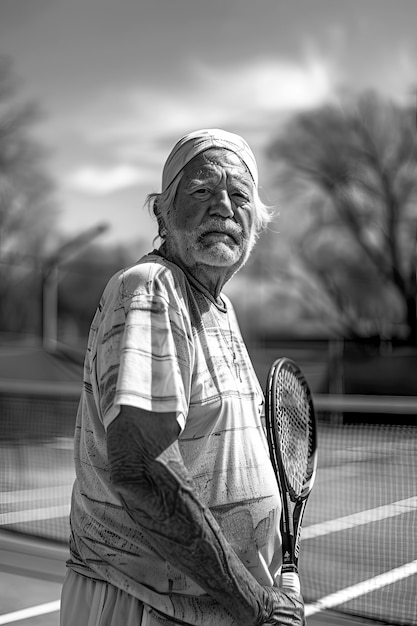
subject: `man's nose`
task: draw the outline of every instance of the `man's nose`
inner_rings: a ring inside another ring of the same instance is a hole
[[[217,191],[217,193],[213,195],[213,200],[210,209],[210,213],[215,215],[219,215],[223,217],[233,217],[234,213],[233,205],[230,197],[226,189],[222,189]]]

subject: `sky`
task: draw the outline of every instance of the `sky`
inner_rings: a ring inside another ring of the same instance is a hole
[[[151,246],[157,227],[143,206],[148,193],[160,190],[161,169],[172,146],[183,134],[199,128],[223,128],[245,136],[258,159],[262,199],[274,205],[275,193],[271,168],[265,156],[265,149],[292,113],[338,100],[341,94],[373,89],[390,98],[405,102],[417,80],[417,4],[416,0],[8,0],[0,0],[0,55],[11,59],[22,97],[38,102],[45,116],[35,129],[36,137],[50,151],[46,166],[57,188],[56,197],[59,208],[58,227],[65,240],[101,223],[109,224],[102,241],[124,245],[143,239]]]

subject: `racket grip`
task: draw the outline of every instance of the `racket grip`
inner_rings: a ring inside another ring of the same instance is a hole
[[[281,578],[280,585],[282,589],[286,589],[294,591],[299,594],[301,593],[301,589],[299,576],[296,567],[292,565],[283,565],[281,572]]]

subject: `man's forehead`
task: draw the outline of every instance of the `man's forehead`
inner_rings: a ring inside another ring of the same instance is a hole
[[[219,129],[202,129],[187,134],[178,141],[170,152],[164,165],[162,176],[162,190],[165,191],[169,187],[176,177],[194,157],[200,154],[214,149],[227,150],[238,155],[249,171],[256,187],[258,183],[258,172],[255,158],[247,142],[241,136]]]
[[[238,156],[233,152],[229,150],[219,149],[212,149],[204,152],[193,158],[184,168],[184,176],[189,179],[192,178],[208,178],[218,176],[222,169],[226,169],[229,174],[246,182],[253,184],[252,178],[247,168]]]

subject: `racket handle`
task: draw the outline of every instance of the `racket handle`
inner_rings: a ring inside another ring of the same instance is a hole
[[[297,569],[294,565],[283,565],[281,572],[281,588],[291,590],[297,592],[299,595],[301,592],[300,580],[298,574]]]

